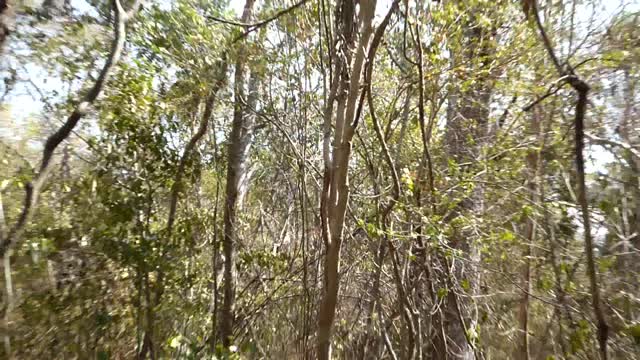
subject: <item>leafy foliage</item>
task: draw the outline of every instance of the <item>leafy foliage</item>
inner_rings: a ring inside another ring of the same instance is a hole
[[[335,5],[351,1],[257,2],[251,23],[238,22],[236,1],[148,1],[131,22],[123,54],[95,107],[60,147],[34,213],[19,242],[4,260],[2,315],[3,356],[17,358],[229,358],[313,358],[319,304],[324,293],[326,246],[320,207],[323,184],[323,123],[332,83],[329,75],[339,57]],[[526,21],[519,2],[476,0],[453,2],[400,2],[372,60],[371,103],[363,95],[348,167],[350,190],[338,278],[340,289],[331,339],[335,358],[452,358],[458,348],[480,358],[592,359],[598,354],[590,282],[587,271],[573,145],[575,96],[553,66],[533,21]],[[632,7],[620,13],[600,11],[608,2],[589,1],[564,2],[538,1],[536,6],[561,61],[591,86],[587,116],[587,198],[593,226],[598,281],[609,328],[609,357],[630,360],[640,344],[640,148],[638,12]],[[44,138],[58,128],[96,79],[112,40],[113,3],[92,1],[64,5],[16,6],[15,28],[0,56],[0,238],[18,220],[26,186],[36,173]],[[227,171],[234,168],[232,120],[239,108],[243,119],[251,118],[253,137],[239,184],[241,194],[235,220],[233,342],[224,348],[219,329],[225,288],[224,214],[228,207]],[[183,155],[204,119],[209,126],[190,154]],[[173,191],[178,195],[174,226],[168,226]],[[220,69],[226,69],[224,86],[214,93]],[[385,2],[379,1],[375,27],[386,13]],[[246,64],[246,75],[234,76],[238,63]],[[235,99],[239,86],[246,87],[246,99]]]

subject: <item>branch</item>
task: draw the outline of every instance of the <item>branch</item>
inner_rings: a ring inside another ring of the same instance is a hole
[[[529,13],[533,13],[535,23],[539,31],[541,37],[543,41],[543,44],[548,54],[554,65],[559,73],[564,75],[565,71],[561,65],[554,51],[550,40],[545,30],[538,12],[537,4],[537,0],[523,0],[524,3],[529,3],[531,7],[530,11],[525,8],[525,14],[528,18]]]
[[[640,159],[640,151],[634,148],[631,144],[614,140],[603,138],[598,137],[587,133],[585,133],[585,137],[597,144],[603,145],[608,145],[618,147],[628,151],[635,157]]]
[[[380,43],[387,27],[393,14],[398,8],[400,0],[395,0],[391,5],[390,9],[381,23],[377,28],[367,54],[367,65],[365,71],[365,88],[360,97],[355,119],[357,123],[360,116],[365,96],[367,97],[371,117],[376,135],[383,148],[383,154],[391,172],[393,183],[393,199],[387,204],[382,212],[384,220],[388,216],[398,200],[401,192],[399,177],[396,167],[391,157],[389,149],[384,137],[376,116],[371,88],[372,76],[375,56]]]
[[[25,197],[22,210],[16,222],[5,237],[0,240],[0,258],[19,241],[20,236],[30,218],[37,203],[39,194],[51,169],[51,161],[56,149],[71,133],[81,118],[85,116],[102,91],[111,74],[114,67],[120,59],[126,38],[126,22],[134,15],[133,11],[139,9],[140,1],[136,1],[129,13],[124,10],[119,0],[114,0],[113,6],[115,11],[114,28],[114,39],[112,43],[110,54],[105,63],[96,81],[62,126],[46,140],[39,169],[34,179],[25,185]]]
[[[527,112],[547,98],[554,95],[561,90],[564,85],[566,84],[567,78],[565,75],[554,82],[544,95],[543,95],[528,105],[522,108],[522,112]]]
[[[216,81],[206,100],[205,107],[197,132],[191,137],[182,154],[171,190],[170,207],[168,216],[167,229],[168,236],[170,237],[172,233],[175,220],[175,216],[181,188],[182,180],[187,162],[197,144],[200,140],[207,132],[208,126],[213,110],[217,93],[226,83],[226,75],[228,62],[226,56],[220,60]]]
[[[254,31],[276,20],[282,16],[287,14],[300,7],[307,3],[310,0],[302,0],[288,8],[280,10],[270,17],[266,19],[253,23],[237,22],[239,21],[230,20],[213,16],[207,16],[208,19],[225,24],[245,28],[245,31],[240,34],[233,42],[236,42],[244,38]]]
[[[367,62],[365,65],[365,76],[364,83],[366,87],[363,90],[360,96],[357,108],[353,127],[356,128],[363,108],[365,98],[371,89],[371,81],[373,70],[373,62],[374,58],[387,26],[393,13],[397,10],[399,4],[399,0],[395,0],[392,4],[388,12],[383,20],[376,30],[368,50],[367,57]]]

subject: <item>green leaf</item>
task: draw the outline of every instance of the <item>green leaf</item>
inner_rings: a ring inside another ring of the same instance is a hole
[[[448,294],[448,290],[445,288],[439,288],[437,292],[438,299],[439,298],[443,298]]]
[[[172,338],[169,342],[169,346],[174,349],[179,347],[182,341],[182,335],[178,335],[178,336]]]
[[[637,345],[640,345],[640,323],[636,323],[636,324],[630,326],[626,329],[628,334],[632,337]]]
[[[463,279],[460,283],[461,287],[466,291],[469,291],[470,289],[470,281],[469,283],[468,279]]]
[[[514,233],[508,230],[504,230],[500,235],[500,240],[504,242],[510,242],[508,243],[514,242],[516,238]]]

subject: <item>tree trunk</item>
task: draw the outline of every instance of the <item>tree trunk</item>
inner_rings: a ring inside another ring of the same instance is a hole
[[[639,126],[637,118],[634,114],[634,105],[636,82],[630,73],[630,69],[624,69],[624,109],[621,123],[619,127],[619,132],[622,140],[634,148],[638,147],[640,143],[636,132]],[[631,187],[630,191],[632,204],[631,217],[633,224],[629,230],[629,234],[635,234],[630,238],[631,253],[640,248],[640,157],[636,156],[632,151],[626,151],[625,157],[630,166],[631,174]],[[638,262],[633,260],[633,256],[624,255],[623,260],[629,257],[628,261],[636,266]]]
[[[11,11],[10,5],[8,0],[0,0],[0,59],[4,51],[4,47],[7,39],[11,31],[10,29],[11,15]]]
[[[336,4],[335,19],[335,42],[332,56],[334,67],[331,87],[324,113],[324,137],[323,152],[325,164],[323,188],[321,196],[321,212],[322,234],[326,249],[324,261],[324,289],[318,314],[317,357],[321,360],[331,359],[331,334],[335,316],[339,287],[339,276],[340,254],[342,242],[346,208],[349,199],[348,168],[353,136],[358,119],[356,113],[365,65],[366,51],[369,47],[372,30],[372,24],[377,0],[360,0],[359,11],[356,15],[357,0],[341,0]],[[336,126],[333,140],[333,151],[330,151],[332,122]]]
[[[247,187],[242,186],[247,172],[247,164],[249,151],[253,136],[253,116],[246,116],[245,105],[245,84],[246,50],[243,44],[239,44],[235,66],[234,87],[234,111],[231,132],[228,147],[228,160],[226,182],[226,197],[224,211],[224,231],[222,247],[224,257],[223,280],[223,300],[220,317],[219,330],[219,336],[224,347],[228,348],[232,343],[234,320],[235,284],[235,246],[237,242],[237,210],[239,202],[243,197]],[[247,0],[241,20],[244,24],[250,20],[255,0]],[[255,88],[254,92],[249,96],[255,99]],[[257,80],[252,75],[252,82]]]
[[[4,307],[3,321],[4,334],[3,339],[6,359],[11,359],[11,339],[9,333],[9,318],[14,306],[14,300],[12,280],[11,265],[10,259],[12,251],[7,251],[3,257],[3,269],[5,281],[4,302],[0,306]],[[0,238],[4,237],[5,225],[4,209],[3,205],[2,192],[5,189],[0,189]]]
[[[480,157],[481,146],[487,141],[488,131],[489,104],[491,95],[490,80],[486,75],[478,75],[478,80],[466,90],[456,89],[451,92],[447,111],[447,127],[445,135],[446,153],[457,164],[470,163],[475,164],[479,161],[484,161]],[[461,250],[469,262],[463,266],[460,261],[453,261],[453,271],[446,275],[452,287],[448,292],[447,301],[444,311],[444,323],[446,336],[450,339],[448,346],[450,356],[457,359],[476,359],[474,348],[475,339],[471,333],[475,331],[475,321],[471,316],[467,305],[458,298],[456,282],[466,281],[469,285],[468,292],[471,297],[479,292],[480,272],[474,265],[480,261],[479,251],[472,243],[474,235],[469,230],[455,229],[451,243],[454,248]],[[458,57],[453,59],[454,63],[468,63],[478,73],[486,71],[489,67],[490,41],[484,39],[487,31],[473,22],[466,25],[462,41],[464,49]],[[460,201],[454,218],[464,213],[481,215],[484,209],[482,188],[477,183],[471,194]],[[468,139],[473,139],[474,143],[469,143]],[[473,64],[480,59],[479,65]],[[464,168],[461,173],[467,173]]]

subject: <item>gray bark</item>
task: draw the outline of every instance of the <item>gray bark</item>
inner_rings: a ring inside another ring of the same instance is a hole
[[[222,247],[224,257],[223,280],[223,301],[220,314],[219,337],[222,341],[223,347],[228,348],[232,343],[234,320],[235,284],[236,277],[235,270],[235,248],[238,241],[237,220],[237,212],[240,200],[244,197],[246,186],[242,186],[246,179],[250,146],[253,138],[254,117],[247,115],[245,103],[246,63],[246,50],[242,42],[238,49],[237,59],[235,64],[234,87],[234,110],[231,133],[227,150],[228,158],[226,181],[226,197],[224,211],[224,231]],[[247,0],[241,20],[246,23],[250,20],[255,0]],[[249,102],[255,102],[256,83],[257,79],[252,75],[251,92]],[[251,108],[255,108],[255,104],[248,103]]]
[[[0,0],[0,58],[1,58],[7,38],[9,37],[11,30],[11,24],[12,20],[11,7],[8,0]]]
[[[456,89],[451,92],[448,99],[447,118],[447,126],[445,136],[446,155],[464,168],[461,172],[466,173],[467,165],[460,165],[467,163],[475,164],[480,159],[480,149],[486,142],[489,134],[488,129],[489,105],[491,94],[490,79],[485,76],[478,76],[479,80],[464,91]],[[451,241],[453,247],[462,251],[465,257],[470,260],[466,263],[458,260],[452,260],[453,271],[446,274],[451,285],[448,293],[446,305],[444,309],[444,322],[445,332],[449,340],[447,346],[450,357],[457,359],[476,359],[474,340],[469,332],[476,327],[475,320],[471,315],[470,305],[458,297],[459,288],[457,284],[466,278],[470,286],[468,293],[472,296],[479,292],[480,273],[478,268],[474,265],[480,261],[479,250],[471,243],[474,236],[469,230],[456,229]],[[463,52],[453,59],[453,63],[468,63],[473,67],[475,62],[479,62],[473,70],[479,72],[486,70],[489,53],[488,45],[485,39],[486,31],[477,24],[466,24],[463,36]],[[482,187],[476,185],[471,195],[462,199],[453,218],[464,213],[481,214],[484,208]],[[468,139],[473,139],[473,143],[469,143]]]

